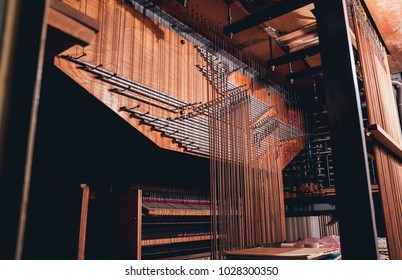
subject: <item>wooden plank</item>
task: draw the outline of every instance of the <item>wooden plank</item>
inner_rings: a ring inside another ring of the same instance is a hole
[[[368,125],[368,130],[374,138],[387,148],[396,156],[400,159],[402,159],[402,148],[385,130],[378,124]]]
[[[312,23],[302,28],[290,33],[284,35],[279,37],[279,41],[280,40],[286,44],[288,45],[289,42],[287,41],[293,41],[297,39],[303,38],[308,35],[314,34],[317,38],[318,37],[317,30],[317,25],[316,23]]]
[[[88,208],[90,191],[89,187],[85,184],[81,184],[81,188],[83,189],[82,198],[81,212],[80,221],[79,240],[78,245],[78,254],[77,259],[80,260],[84,260],[85,258],[85,252],[86,232],[87,226],[88,212]]]
[[[80,22],[69,16],[61,12],[54,9],[50,9],[48,17],[48,24],[54,28],[63,32],[76,39],[78,43],[85,46],[89,44],[96,35],[97,31],[84,25]]]

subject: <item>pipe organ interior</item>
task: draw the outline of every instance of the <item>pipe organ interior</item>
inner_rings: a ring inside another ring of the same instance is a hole
[[[402,169],[401,98],[402,49],[393,42],[402,40],[402,33],[389,33],[389,22],[401,21],[392,15],[379,23],[378,14],[391,14],[375,0],[335,0],[330,3],[323,0],[272,1],[258,0],[243,1],[109,0],[50,0],[45,12],[38,50],[30,50],[39,53],[33,100],[15,101],[20,90],[0,104],[11,122],[0,133],[0,197],[11,197],[0,204],[21,211],[7,217],[7,235],[1,241],[15,235],[15,240],[4,247],[5,258],[50,259],[315,259],[335,258],[354,259],[402,259]],[[19,77],[33,75],[27,67],[19,69],[18,59],[10,55],[10,61],[0,61],[0,72],[8,67]],[[24,116],[19,109],[32,103],[32,115],[25,118],[25,134],[12,131],[15,116]],[[26,151],[26,162],[17,165],[8,151]],[[10,44],[2,53],[13,49],[13,39],[1,33],[0,44]],[[5,85],[28,86],[11,78]],[[25,174],[22,179],[9,174]],[[10,187],[23,184],[23,189]]]

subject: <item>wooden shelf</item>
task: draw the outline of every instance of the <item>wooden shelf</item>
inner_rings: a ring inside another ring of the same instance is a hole
[[[211,235],[202,235],[198,236],[181,237],[169,238],[160,239],[142,240],[141,242],[141,246],[147,246],[162,245],[166,244],[177,243],[191,242],[198,241],[209,240],[211,239]]]

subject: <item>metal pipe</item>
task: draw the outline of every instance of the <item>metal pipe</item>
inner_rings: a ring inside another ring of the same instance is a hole
[[[106,82],[113,83],[118,83],[122,87],[124,91],[127,90],[134,91],[145,96],[149,98],[155,99],[159,101],[174,107],[178,108],[189,105],[184,101],[157,91],[156,90],[141,84],[137,83],[119,75],[103,68],[81,60],[75,59],[68,55],[64,55],[59,57],[68,60],[82,66],[82,70],[89,72],[95,75],[99,75],[99,78],[103,78],[102,80]]]

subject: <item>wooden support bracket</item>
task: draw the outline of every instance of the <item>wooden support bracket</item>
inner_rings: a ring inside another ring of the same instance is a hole
[[[368,126],[368,130],[371,135],[379,142],[384,146],[390,150],[393,154],[397,156],[400,161],[402,158],[402,148],[382,127],[377,124],[373,124]]]

